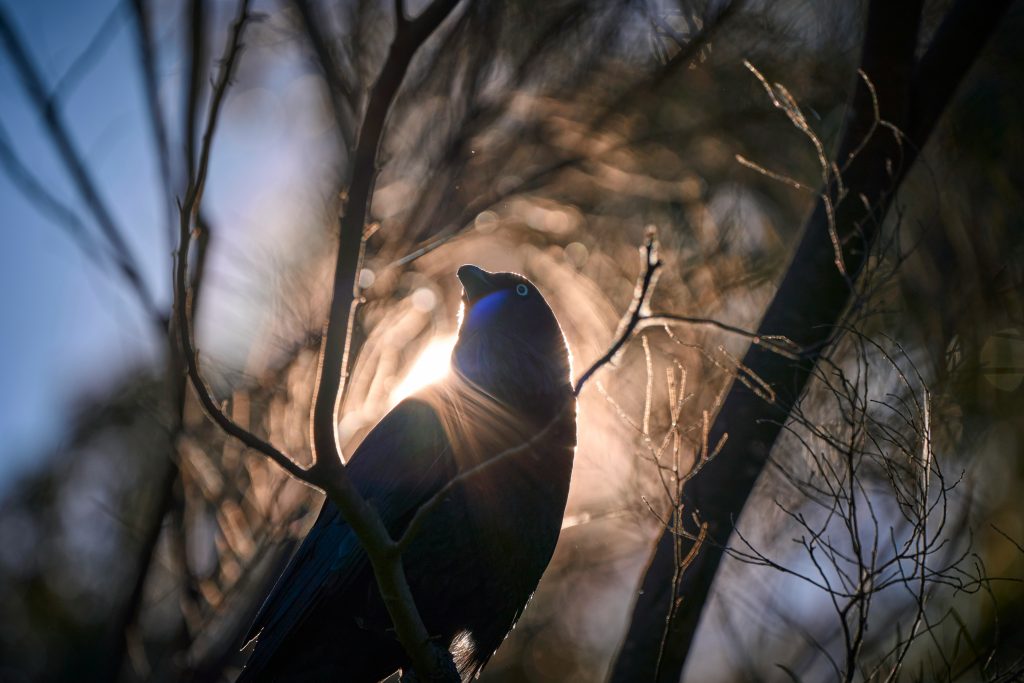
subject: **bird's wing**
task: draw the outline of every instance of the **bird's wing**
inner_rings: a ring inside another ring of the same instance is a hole
[[[401,529],[418,506],[439,490],[452,475],[453,465],[445,432],[434,409],[419,399],[407,399],[397,406],[372,429],[349,460],[348,473],[360,493],[375,507],[392,535]],[[367,565],[366,555],[354,534],[331,501],[325,501],[319,517],[260,609],[246,638],[247,643],[258,636],[257,646],[246,668],[259,671],[287,635],[302,623],[312,609],[328,596],[340,594]]]
[[[246,664],[246,674],[253,675],[260,672],[273,656],[289,633],[303,621],[313,607],[320,602],[336,583],[343,582],[345,575],[355,573],[363,562],[362,549],[332,503],[326,501],[316,522],[261,607],[246,637],[246,643],[258,637],[257,645]]]

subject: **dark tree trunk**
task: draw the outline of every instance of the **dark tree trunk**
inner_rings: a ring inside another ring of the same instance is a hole
[[[874,92],[858,77],[836,158],[847,193],[841,198],[835,183],[822,190],[835,206],[834,231],[841,245],[843,273],[838,265],[824,198],[815,204],[783,280],[758,329],[761,335],[787,335],[807,352],[796,362],[752,345],[743,360],[745,367],[772,387],[777,397],[772,404],[760,398],[741,382],[734,382],[714,423],[709,444],[728,434],[724,448],[686,487],[685,502],[708,526],[708,542],[681,576],[675,577],[676,542],[685,556],[693,544],[667,531],[660,537],[644,577],[627,635],[608,678],[615,683],[643,681],[677,682],[681,675],[726,544],[793,404],[799,399],[814,366],[852,300],[854,282],[878,236],[893,197],[955,91],[1012,0],[959,0],[949,11],[921,59],[915,61],[922,0],[873,0],[869,7],[860,67],[874,87]],[[897,127],[905,135],[901,142],[888,126],[875,126],[874,102],[882,120]],[[675,597],[682,598],[670,614]]]

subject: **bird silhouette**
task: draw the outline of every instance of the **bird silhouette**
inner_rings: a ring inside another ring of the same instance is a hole
[[[566,502],[576,441],[575,400],[571,385],[570,355],[557,320],[543,296],[529,280],[515,273],[491,273],[470,264],[457,270],[464,289],[461,323],[448,377],[402,401],[371,430],[346,464],[355,487],[377,510],[394,539],[401,536],[415,513],[453,480],[457,480],[424,514],[401,560],[418,609],[435,645],[449,650],[464,681],[481,670],[521,615],[555,549]],[[315,681],[372,682],[409,667],[409,660],[396,638],[366,556],[357,538],[331,502],[326,500],[315,523],[262,606],[246,639],[257,643],[238,681]]]

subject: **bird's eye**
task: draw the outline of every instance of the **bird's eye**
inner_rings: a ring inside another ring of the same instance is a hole
[[[527,296],[528,292],[529,292],[528,287],[524,284],[518,284],[516,287],[516,292],[519,296],[523,296],[523,297]]]

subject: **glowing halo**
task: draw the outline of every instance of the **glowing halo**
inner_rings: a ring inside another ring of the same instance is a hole
[[[456,334],[450,334],[437,337],[429,342],[419,354],[404,377],[390,393],[389,398],[392,406],[419,390],[444,378],[450,370],[451,355],[457,339]]]

